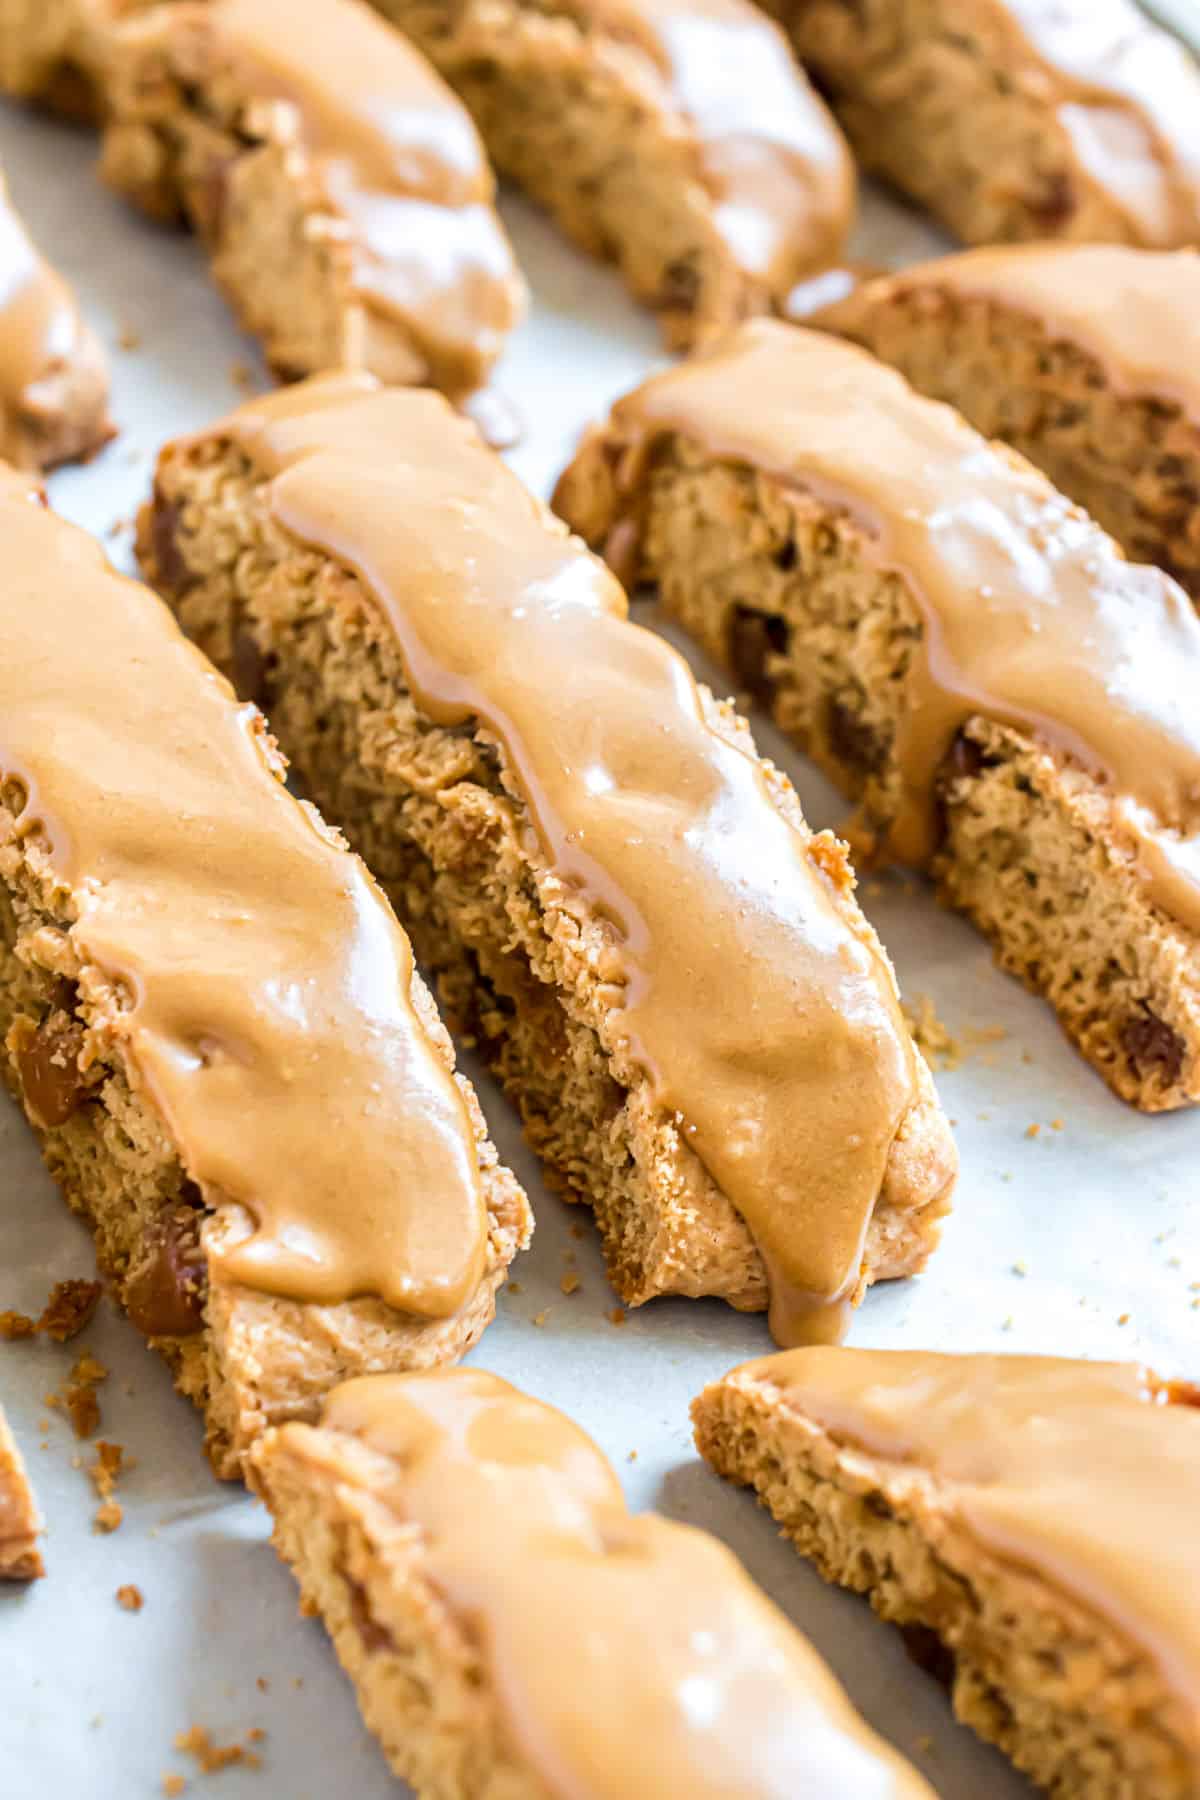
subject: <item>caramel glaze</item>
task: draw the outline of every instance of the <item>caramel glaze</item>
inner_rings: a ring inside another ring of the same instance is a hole
[[[1156,252],[1123,246],[1054,243],[978,249],[928,262],[869,282],[819,313],[819,325],[855,335],[858,323],[894,299],[926,292],[991,303],[1033,320],[1051,341],[1067,341],[1095,360],[1114,389],[1124,394],[1172,401],[1193,419],[1200,422],[1200,255],[1194,250]]]
[[[936,779],[960,727],[975,714],[1019,728],[1089,771],[1115,798],[1115,827],[1155,903],[1188,930],[1200,931],[1200,620],[1182,589],[1156,568],[1128,563],[1114,543],[1019,457],[977,435],[951,408],[916,396],[900,376],[856,347],[781,322],[757,321],[743,327],[714,352],[651,379],[615,405],[607,433],[626,514],[633,517],[655,443],[675,434],[714,457],[764,470],[856,520],[877,567],[904,579],[926,627],[906,675],[908,698],[893,747],[904,789],[884,847],[905,862],[925,863],[937,847]],[[611,535],[615,547],[628,537],[624,518]]]
[[[716,224],[738,265],[776,294],[807,272],[837,258],[853,223],[854,169],[848,147],[825,107],[806,81],[781,30],[747,0],[563,0],[566,10],[607,35],[637,45],[655,65],[678,105],[695,126],[702,174],[716,200]]]
[[[820,1349],[782,1354],[742,1366],[730,1380],[776,1394],[783,1409],[815,1423],[839,1442],[895,1465],[894,1476],[912,1501],[917,1491],[909,1472],[933,1477],[936,1512],[958,1519],[981,1544],[1001,1558],[1045,1576],[1060,1592],[1081,1598],[1149,1653],[1200,1723],[1200,1543],[1200,1408],[1141,1366],[1034,1357]]]
[[[745,1219],[769,1272],[772,1328],[783,1343],[841,1333],[860,1285],[865,1237],[896,1131],[915,1095],[914,1055],[887,963],[847,918],[819,861],[773,803],[759,764],[705,725],[697,686],[684,660],[655,635],[628,622],[626,596],[607,570],[561,527],[437,395],[410,391],[369,392],[363,379],[331,376],[248,404],[207,434],[233,439],[270,482],[266,503],[279,526],[357,573],[395,637],[414,699],[429,719],[449,727],[475,720],[503,746],[507,780],[522,797],[553,875],[611,924],[612,949],[601,972],[616,1012],[609,1052],[648,1071],[660,1106],[681,1116],[690,1146]]]
[[[367,1377],[336,1388],[325,1404],[324,1433],[290,1431],[296,1450],[333,1432],[354,1438],[395,1463],[377,1495],[420,1533],[422,1575],[482,1643],[484,1660],[509,1742],[552,1795],[568,1800],[708,1800],[794,1800],[805,1794],[870,1800],[933,1800],[927,1785],[865,1726],[818,1655],[751,1583],[732,1554],[708,1534],[654,1515],[630,1516],[614,1471],[592,1441],[567,1417],[482,1370],[466,1369],[430,1375]]]
[[[35,422],[46,407],[40,389],[58,381],[80,353],[84,328],[77,306],[66,283],[36,251],[10,201],[5,183],[0,175],[0,454],[24,463],[30,422]]]
[[[992,32],[1009,46],[1010,65],[1016,64],[1034,98],[1050,97],[1079,167],[1092,182],[1104,189],[1125,214],[1132,241],[1167,248],[1200,240],[1200,79],[1191,55],[1174,37],[1152,25],[1129,0],[976,0],[971,8],[984,14]]]
[[[357,0],[324,0],[306,9],[300,30],[293,0],[210,0],[198,15],[215,35],[232,84],[249,102],[284,101],[294,110],[294,130],[315,161],[330,202],[353,226],[359,254],[355,278],[360,298],[372,309],[400,320],[421,346],[442,385],[471,387],[480,380],[523,310],[523,290],[507,239],[492,207],[494,183],[475,128],[461,103],[409,42]]]
[[[114,574],[89,536],[47,512],[26,480],[0,469],[5,564],[3,657],[0,661],[0,771],[27,795],[14,832],[39,844],[50,874],[71,891],[76,917],[69,934],[82,963],[99,969],[121,996],[111,1026],[135,1085],[145,1090],[208,1204],[240,1203],[254,1226],[212,1259],[229,1278],[266,1292],[321,1303],[374,1294],[402,1311],[440,1318],[456,1312],[477,1287],[485,1265],[486,1219],[471,1127],[456,1087],[412,1008],[412,951],[367,872],[278,781],[260,714],[234,697],[147,589]]]

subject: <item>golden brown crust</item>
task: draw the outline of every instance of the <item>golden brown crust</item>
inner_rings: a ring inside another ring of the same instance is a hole
[[[42,1530],[42,1521],[25,1465],[2,1408],[0,1408],[0,1579],[27,1580],[42,1576],[45,1571],[37,1540]]]

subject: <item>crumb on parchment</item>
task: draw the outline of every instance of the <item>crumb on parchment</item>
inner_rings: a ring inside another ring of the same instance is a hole
[[[99,1281],[75,1278],[57,1282],[51,1292],[36,1327],[58,1343],[64,1343],[76,1337],[91,1321],[102,1293]]]
[[[96,1446],[96,1460],[87,1466],[87,1473],[101,1502],[93,1519],[94,1528],[106,1533],[116,1530],[122,1522],[123,1509],[112,1497],[117,1482],[125,1467],[123,1446],[98,1439]]]
[[[933,1072],[954,1071],[975,1051],[1003,1040],[1008,1035],[1004,1027],[969,1028],[956,1037],[940,1019],[930,995],[916,995],[910,1003],[903,1003],[901,1009],[913,1040]]]
[[[625,1325],[626,1321],[626,1314],[623,1308],[618,1306],[611,1309],[607,1315],[610,1324],[617,1328]]]
[[[207,1776],[236,1765],[253,1769],[261,1768],[261,1759],[255,1751],[246,1746],[263,1742],[266,1736],[260,1727],[247,1731],[245,1743],[234,1743],[222,1746],[216,1743],[209,1729],[199,1725],[194,1725],[175,1736],[174,1747],[177,1751],[192,1757],[196,1763],[200,1773]]]
[[[139,1613],[145,1603],[140,1589],[134,1584],[124,1584],[116,1590],[116,1601],[125,1610]]]
[[[187,1785],[185,1778],[175,1773],[166,1773],[162,1778],[162,1793],[169,1800],[175,1800],[186,1791]]]
[[[8,1341],[18,1341],[34,1337],[37,1333],[37,1325],[34,1319],[25,1314],[11,1310],[0,1311],[0,1339]]]
[[[581,1279],[577,1272],[569,1271],[563,1275],[560,1284],[561,1291],[566,1296],[570,1296],[581,1288]]]

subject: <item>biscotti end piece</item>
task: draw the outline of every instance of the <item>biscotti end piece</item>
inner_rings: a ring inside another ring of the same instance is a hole
[[[492,1316],[495,1291],[531,1228],[526,1196],[499,1160],[404,937],[379,891],[339,838],[282,786],[285,767],[254,708],[240,705],[150,592],[115,575],[90,537],[48,513],[24,478],[1,471],[0,492],[6,559],[0,602],[6,651],[0,670],[5,733],[0,810],[0,864],[8,948],[0,970],[0,1026],[5,1076],[36,1130],[50,1172],[95,1231],[98,1258],[117,1297],[206,1415],[209,1452],[220,1475],[238,1474],[249,1443],[270,1422],[313,1415],[323,1392],[352,1374],[445,1363],[471,1347]]]
[[[171,0],[124,22],[109,35],[109,112],[101,168],[108,182],[156,217],[187,222],[206,243],[215,279],[282,379],[330,368],[361,366],[391,384],[432,384],[459,396],[480,387],[524,311],[525,289],[494,207],[494,183],[471,118],[417,50],[373,15],[362,0],[311,0],[299,34],[287,0]]]
[[[927,1785],[865,1726],[820,1658],[747,1579],[736,1560],[709,1535],[653,1515],[629,1516],[615,1472],[592,1441],[565,1416],[480,1369],[352,1382],[329,1396],[318,1425],[289,1425],[265,1435],[252,1455],[252,1477],[273,1513],[275,1546],[297,1574],[304,1610],[320,1614],[391,1766],[425,1800],[539,1800],[571,1791],[615,1800],[635,1790],[641,1800],[737,1794],[751,1800],[806,1794],[878,1795],[879,1800],[933,1800]]]
[[[693,1405],[697,1446],[718,1473],[752,1488],[791,1541],[829,1580],[867,1594],[878,1612],[926,1641],[934,1633],[949,1669],[956,1713],[1049,1792],[1069,1800],[1192,1800],[1200,1790],[1200,1561],[1194,1523],[1200,1503],[1200,1389],[1164,1382],[1142,1367],[1047,1358],[816,1349],[750,1362],[709,1386]]]
[[[2,1408],[0,1408],[0,1579],[25,1581],[43,1576],[45,1571],[38,1543],[43,1526],[33,1489],[23,1459]]]
[[[684,348],[710,340],[747,315],[780,309],[796,282],[840,259],[854,210],[854,171],[847,146],[820,98],[810,88],[781,31],[747,0],[710,0],[700,9],[675,0],[377,0],[377,9],[413,38],[462,97],[476,120],[497,168],[549,211],[568,236],[591,254],[615,261],[633,293],[657,312],[667,343]]]
[[[849,6],[842,0],[770,0],[769,9],[782,19],[804,64],[832,104],[863,165],[927,207],[967,243],[1060,239],[1173,248],[1200,242],[1200,76],[1190,51],[1151,22],[1131,0],[931,0],[920,6],[892,0]]]
[[[890,964],[857,906],[843,846],[808,830],[789,782],[757,758],[746,723],[696,685],[682,657],[628,619],[623,591],[440,399],[339,378],[284,391],[164,450],[138,535],[142,564],[191,635],[266,706],[306,785],[339,819],[397,902],[452,1019],[472,1037],[514,1099],[554,1185],[594,1208],[618,1292],[632,1305],[662,1293],[715,1294],[748,1311],[772,1305],[773,1324],[788,1334],[843,1327],[868,1282],[922,1267],[949,1202],[957,1163],[948,1127],[903,1023]]]
[[[1002,438],[1030,459],[1117,539],[1132,560],[1157,563],[1200,601],[1200,256],[1195,250],[1160,252],[1115,245],[1042,245],[970,251],[867,282],[812,321],[858,342],[900,371],[919,392],[955,405],[985,436]]]
[[[925,399],[864,351],[821,334],[759,320],[707,356],[643,383],[586,439],[556,490],[556,510],[631,580],[653,583],[662,602],[858,803],[852,834],[864,855],[889,856],[931,869],[945,897],[989,935],[1001,965],[1051,1001],[1066,1032],[1121,1097],[1150,1112],[1200,1100],[1200,729],[1193,697],[1200,686],[1200,623],[1184,592],[1161,571],[1128,563],[1112,540],[1015,453],[982,439],[948,408]]]
[[[0,174],[0,279],[4,299],[0,303],[0,456],[23,469],[43,470],[94,454],[114,434],[108,413],[108,372],[101,345],[81,317],[76,300],[62,277],[45,262],[31,241],[11,201],[4,178]]]

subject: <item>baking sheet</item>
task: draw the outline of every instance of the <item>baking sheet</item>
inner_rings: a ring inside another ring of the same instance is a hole
[[[236,1488],[214,1485],[200,1452],[200,1423],[132,1329],[107,1306],[75,1345],[0,1344],[0,1394],[25,1448],[49,1523],[46,1580],[0,1595],[0,1795],[5,1800],[135,1800],[159,1794],[168,1771],[206,1787],[172,1740],[196,1724],[224,1745],[261,1730],[261,1769],[231,1768],[214,1777],[222,1800],[381,1800],[401,1794],[364,1728],[318,1625],[298,1620],[293,1581],[266,1546],[266,1514]],[[1193,1203],[1200,1157],[1200,1117],[1142,1118],[1122,1107],[1067,1047],[1047,1010],[993,969],[982,942],[914,880],[895,877],[869,886],[864,902],[890,948],[910,1003],[927,995],[952,1033],[973,1045],[962,1066],[937,1078],[960,1145],[964,1175],[942,1249],[924,1279],[872,1292],[854,1324],[853,1341],[865,1345],[1055,1351],[1149,1359],[1166,1373],[1200,1368],[1200,1210]],[[657,1302],[614,1327],[611,1295],[587,1219],[546,1193],[503,1102],[484,1077],[479,1091],[499,1145],[530,1189],[539,1231],[474,1359],[571,1412],[615,1459],[632,1503],[709,1527],[729,1542],[784,1611],[816,1641],[870,1721],[910,1755],[946,1800],[1016,1800],[1028,1787],[951,1718],[945,1698],[859,1600],[828,1590],[777,1538],[765,1513],[703,1470],[690,1445],[686,1406],[705,1381],[770,1346],[764,1322],[711,1303]],[[94,143],[84,134],[11,110],[0,113],[0,159],[39,242],[74,281],[112,354],[119,438],[93,466],[53,477],[53,503],[109,540],[116,560],[128,562],[129,520],[146,491],[154,450],[165,437],[205,422],[240,398],[235,364],[265,385],[258,360],[209,285],[197,245],[141,222],[93,182]],[[584,423],[661,357],[651,321],[632,307],[614,279],[567,250],[544,223],[515,202],[505,210],[537,301],[499,376],[528,425],[512,461],[545,492]],[[20,1116],[0,1100],[0,1306],[37,1313],[55,1279],[92,1273],[90,1240],[53,1191]],[[119,1490],[125,1521],[111,1537],[92,1532],[93,1496],[65,1419],[43,1404],[85,1344],[108,1365],[102,1433],[135,1461]],[[896,261],[936,250],[938,240],[901,207],[869,199],[859,251]],[[813,826],[838,823],[837,796],[766,726],[762,746],[793,774]],[[121,1611],[114,1591],[129,1582],[142,1589],[143,1611]],[[568,1298],[559,1284],[572,1267],[582,1286]]]

